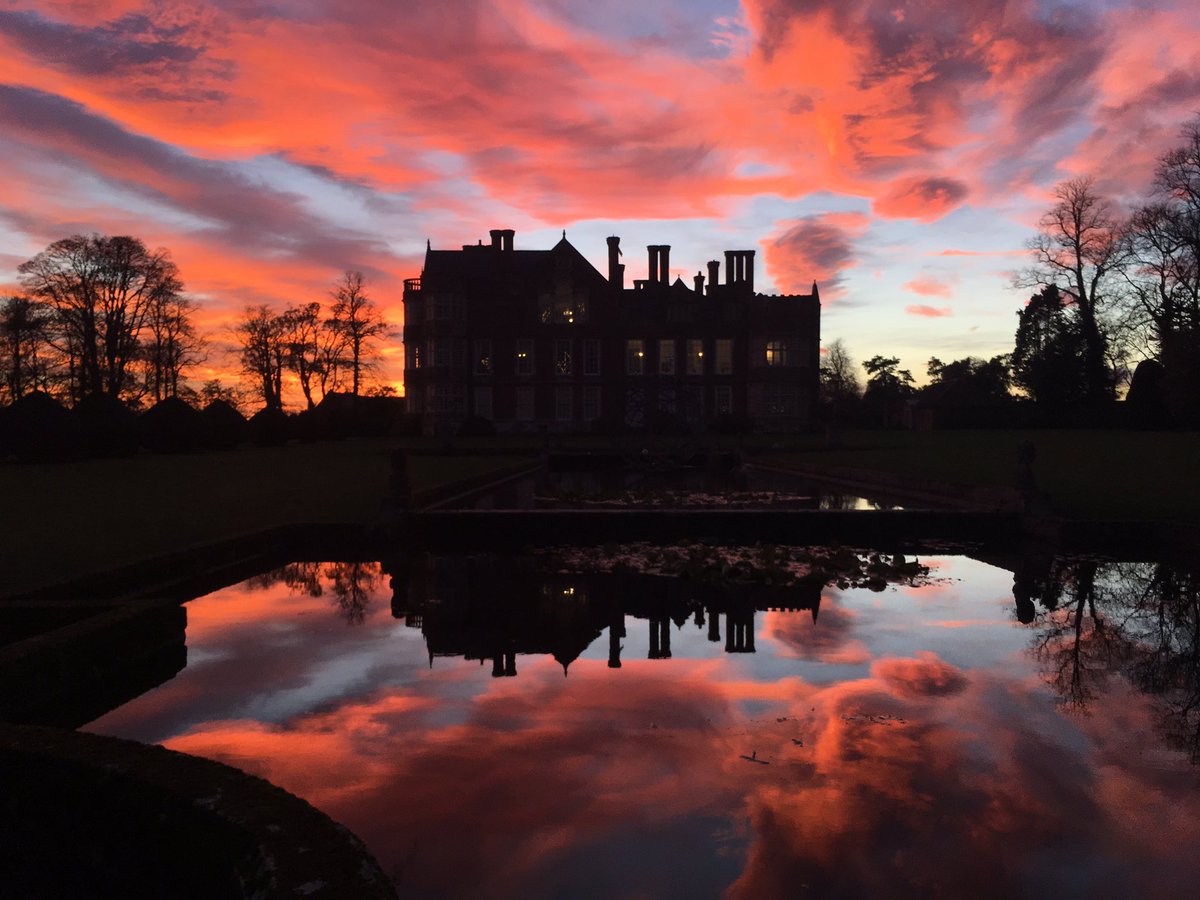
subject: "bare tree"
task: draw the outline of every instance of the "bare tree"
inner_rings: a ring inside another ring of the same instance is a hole
[[[281,317],[273,314],[269,307],[262,305],[246,307],[234,329],[240,348],[240,359],[243,371],[252,377],[266,407],[282,411],[282,377],[287,357],[287,348],[284,341]]]
[[[77,366],[80,394],[105,394],[118,398],[133,386],[131,365],[139,353],[139,338],[153,303],[178,295],[182,289],[178,271],[165,250],[148,251],[141,241],[130,236],[75,235],[58,241],[18,268],[23,284],[32,295],[53,305],[61,338],[60,350],[69,357],[73,375]]]
[[[822,405],[825,409],[829,424],[835,425],[848,416],[862,396],[862,387],[858,377],[856,367],[843,340],[839,337],[828,345],[820,366],[820,388]]]
[[[315,407],[313,396],[314,380],[321,381],[319,372],[324,363],[322,356],[322,335],[321,308],[319,303],[314,302],[290,307],[279,317],[282,341],[285,347],[287,368],[296,375],[309,410]],[[322,397],[325,385],[321,382]]]
[[[374,344],[378,339],[388,334],[390,329],[373,302],[367,295],[365,278],[360,271],[347,271],[332,292],[334,301],[329,322],[330,331],[341,338],[345,352],[346,364],[350,371],[352,395],[359,395],[363,375],[372,365],[377,354]]]
[[[1056,286],[1070,301],[1086,351],[1086,379],[1088,400],[1094,403],[1113,399],[1114,380],[1107,364],[1107,340],[1103,323],[1103,312],[1114,300],[1125,247],[1122,225],[1108,201],[1098,194],[1092,176],[1083,176],[1060,183],[1055,190],[1056,203],[1041,217],[1038,234],[1027,243],[1034,259],[1032,267],[1018,277],[1018,285],[1030,287]]]
[[[175,294],[163,294],[152,299],[147,312],[142,354],[146,371],[145,376],[147,391],[156,401],[179,395],[179,383],[184,369],[203,360],[205,341],[197,332],[192,321],[195,304],[191,299]]]
[[[40,303],[28,297],[12,296],[0,303],[0,371],[3,379],[0,385],[0,395],[7,394],[10,401],[16,401],[32,390],[43,389],[47,386],[47,357],[50,320],[50,310]]]

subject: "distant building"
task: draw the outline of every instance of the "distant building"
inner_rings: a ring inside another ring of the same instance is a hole
[[[754,250],[725,251],[726,283],[719,283],[719,261],[711,261],[689,286],[679,279],[669,283],[669,245],[648,246],[648,276],[626,287],[618,237],[608,237],[608,278],[596,270],[565,237],[549,250],[515,250],[512,230],[492,230],[490,244],[466,245],[460,250],[427,250],[421,277],[405,280],[405,382],[410,411],[421,413],[426,433],[450,433],[470,415],[493,421],[498,431],[611,432],[622,430],[673,431],[750,421],[758,431],[795,431],[814,424],[818,388],[820,302],[816,283],[809,295],[768,296],[754,292]]]

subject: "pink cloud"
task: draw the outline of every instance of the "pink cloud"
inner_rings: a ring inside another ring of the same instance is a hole
[[[867,229],[870,219],[857,213],[834,213],[807,217],[789,223],[783,232],[762,242],[767,271],[783,292],[807,292],[815,280],[824,296],[837,297],[841,292],[842,273],[858,264],[855,242]]]
[[[950,307],[945,307],[937,308],[926,305],[907,305],[904,310],[906,314],[915,316],[932,318],[952,316],[954,310]]]
[[[953,294],[953,285],[925,277],[921,277],[905,283],[902,288],[907,291],[923,296],[950,298]]]

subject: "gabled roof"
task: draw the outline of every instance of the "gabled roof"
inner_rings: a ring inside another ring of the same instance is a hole
[[[554,273],[563,256],[567,255],[573,268],[586,273],[583,277],[607,284],[605,277],[564,237],[550,250],[511,250],[503,251],[489,245],[467,246],[460,250],[427,250],[422,275],[423,280],[433,283],[460,283],[465,286],[493,284],[502,281],[521,284],[537,283],[546,279]]]

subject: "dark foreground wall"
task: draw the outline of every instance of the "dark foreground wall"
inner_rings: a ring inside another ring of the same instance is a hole
[[[3,895],[17,897],[98,897],[243,898],[303,897],[337,900],[395,897],[393,887],[356,837],[305,802],[267,782],[218,763],[138,743],[65,730],[0,724],[0,872],[4,873]]]

